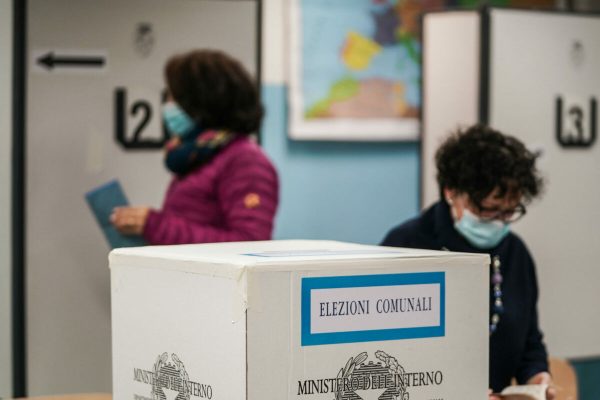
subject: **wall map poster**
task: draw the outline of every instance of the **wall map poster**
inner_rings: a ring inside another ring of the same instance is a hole
[[[418,116],[421,103],[420,86],[420,55],[421,49],[419,16],[426,11],[441,8],[445,3],[441,0],[422,1],[414,0],[293,0],[291,4],[290,89],[291,120],[290,133],[293,138],[315,140],[414,140],[418,138],[419,127]]]

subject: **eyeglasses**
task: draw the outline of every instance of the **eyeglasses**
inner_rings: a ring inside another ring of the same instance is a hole
[[[489,221],[494,220],[498,220],[502,221],[506,223],[513,223],[517,221],[523,217],[526,213],[526,207],[520,202],[515,208],[506,210],[499,210],[496,208],[488,208],[481,206],[477,206],[479,212],[479,216],[482,220]]]

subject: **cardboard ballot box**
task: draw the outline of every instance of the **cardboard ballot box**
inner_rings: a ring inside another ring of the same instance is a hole
[[[318,399],[341,400],[376,399],[384,400],[477,399],[488,398],[489,257],[485,255],[390,248],[325,241],[272,241],[197,245],[145,247],[117,249],[110,254],[112,301],[114,399],[306,400]]]

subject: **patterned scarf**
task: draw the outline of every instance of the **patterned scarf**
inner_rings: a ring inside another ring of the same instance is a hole
[[[179,138],[173,138],[167,142],[165,147],[166,151],[165,163],[167,168],[178,176],[183,176],[192,171],[208,163],[217,154],[238,136],[234,133],[226,131],[207,130],[183,139]]]

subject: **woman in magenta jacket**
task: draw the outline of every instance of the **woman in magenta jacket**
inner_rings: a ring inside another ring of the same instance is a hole
[[[238,61],[221,52],[212,50],[197,50],[172,57],[166,64],[165,75],[169,93],[168,100],[163,109],[163,119],[172,137],[166,146],[165,165],[173,174],[162,208],[158,210],[142,206],[116,208],[111,217],[112,224],[123,234],[142,235],[149,244],[173,244],[260,240],[267,240],[271,238],[278,201],[278,180],[275,168],[260,148],[249,136],[260,128],[263,112],[256,84]]]

